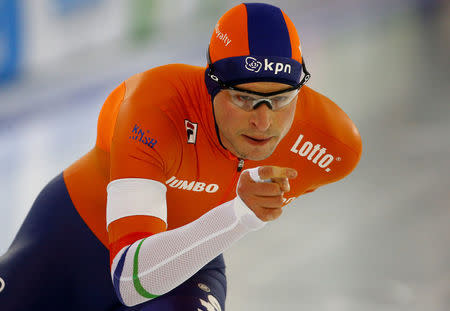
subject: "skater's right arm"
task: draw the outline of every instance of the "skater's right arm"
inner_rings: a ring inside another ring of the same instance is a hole
[[[112,278],[116,292],[124,304],[131,306],[147,301],[166,293],[182,283],[247,233],[263,227],[266,221],[274,220],[280,216],[283,203],[283,192],[288,190],[289,186],[288,178],[295,178],[297,172],[291,169],[266,166],[258,168],[261,179],[272,179],[272,181],[262,183],[256,182],[251,178],[248,170],[243,171],[238,182],[237,191],[237,196],[232,200],[216,207],[194,221],[176,229],[153,234],[149,232],[145,233],[134,232],[134,228],[129,227],[128,234],[134,242],[125,246],[115,254],[111,267]],[[150,180],[146,180],[141,183],[134,181],[119,180],[108,187],[108,214],[114,208],[126,205],[131,207],[128,199],[131,188],[138,189],[140,196],[150,193],[154,200],[133,201],[133,205],[150,206],[151,210],[156,211],[157,204],[152,202],[159,202],[159,211],[166,208],[160,199],[165,195],[165,189],[155,184]],[[119,229],[117,225],[120,221],[130,225],[141,216],[129,216],[113,221],[109,226],[109,233]]]
[[[282,194],[285,183],[256,184],[245,171],[241,175],[238,186],[239,196],[216,207],[212,206],[210,211],[194,221],[176,229],[167,231],[166,179],[170,176],[174,176],[181,160],[183,140],[172,119],[162,107],[165,102],[177,99],[167,91],[161,92],[164,83],[157,79],[147,81],[144,89],[140,83],[143,77],[136,76],[127,81],[107,99],[112,107],[117,107],[110,147],[111,181],[108,186],[107,213],[107,225],[110,251],[112,280],[118,296],[127,305],[136,305],[165,293],[182,283],[207,263],[248,232],[262,227],[266,221],[277,218],[281,214]],[[262,169],[263,178],[279,177],[283,180],[288,172],[284,170],[272,169]]]

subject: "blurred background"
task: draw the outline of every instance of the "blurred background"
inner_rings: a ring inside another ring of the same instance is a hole
[[[450,3],[443,0],[340,0],[302,1],[267,1],[279,6],[291,17],[299,32],[306,61],[312,76],[309,85],[337,102],[359,127],[364,143],[364,151],[360,164],[350,177],[293,201],[279,220],[244,238],[225,253],[229,280],[227,310],[409,310],[450,310]],[[106,97],[121,81],[134,74],[158,65],[177,62],[204,66],[206,48],[217,19],[238,1],[163,0],[0,0],[0,255],[6,251],[39,191],[47,182],[95,145],[97,116]]]

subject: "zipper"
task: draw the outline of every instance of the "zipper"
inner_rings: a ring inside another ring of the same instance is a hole
[[[244,166],[244,160],[240,158],[237,167],[237,171],[234,175],[230,185],[229,184],[229,188],[225,191],[224,195],[219,202],[221,204],[225,202],[225,199],[233,188],[234,188],[237,183],[238,180],[241,172]]]
[[[241,172],[244,166],[244,161],[243,159],[239,159],[238,165],[237,168],[237,172]]]

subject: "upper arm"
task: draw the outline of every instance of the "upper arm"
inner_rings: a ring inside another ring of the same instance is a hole
[[[142,86],[142,80],[138,77],[125,82],[125,91],[116,117],[110,144],[110,182],[108,186],[107,213],[107,224],[109,243],[112,260],[117,252],[125,246],[130,244],[139,239],[166,230],[167,226],[167,208],[165,198],[167,176],[176,168],[180,160],[180,150],[179,135],[171,119],[161,108],[165,102],[172,100],[167,94],[162,94],[157,81]]]
[[[118,179],[109,183],[107,190],[108,194],[107,199],[107,223],[109,243],[110,255],[111,262],[119,251],[124,247],[138,240],[166,230],[167,226],[167,212],[165,195],[167,187],[159,181],[148,179],[126,178],[124,179]]]
[[[305,86],[301,94],[301,108],[297,111],[296,120],[290,132],[290,138],[287,142],[289,150],[289,155],[292,159],[302,178],[293,182],[299,186],[296,196],[313,191],[324,185],[338,181],[351,173],[357,165],[360,159],[362,151],[362,144],[360,135],[356,126],[346,113],[329,98]]]

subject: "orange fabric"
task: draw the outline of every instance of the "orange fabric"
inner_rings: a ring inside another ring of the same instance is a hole
[[[211,101],[204,82],[205,68],[178,64],[174,64],[155,68],[130,78],[109,97],[99,119],[98,136],[97,142],[102,143],[66,170],[64,175],[69,192],[76,208],[89,227],[106,246],[123,239],[131,243],[126,237],[138,232],[156,233],[165,230],[160,222],[147,216],[130,216],[111,223],[109,239],[106,229],[106,186],[110,181],[122,178],[145,178],[158,181],[167,186],[167,230],[172,230],[193,221],[216,206],[235,197],[236,180],[240,174],[237,170],[238,160],[220,145],[216,133]],[[341,179],[350,173],[358,163],[362,149],[361,140],[357,129],[345,113],[329,99],[305,86],[299,94],[295,118],[291,129],[270,157],[262,161],[245,161],[244,169],[265,165],[273,165],[293,167],[299,172],[299,177],[291,182],[291,191],[285,194],[287,204],[297,197],[321,186]]]
[[[108,227],[109,246],[110,254],[110,261],[112,262],[116,254],[124,247],[138,240],[166,230],[166,223],[162,220],[158,218],[150,216],[139,215],[137,216],[130,216],[113,221]]]
[[[248,41],[247,18],[247,10],[245,4],[240,4],[226,12],[219,20],[215,26],[210,43],[210,52],[211,60],[213,63],[218,60],[228,57],[241,56],[250,54],[249,50]],[[220,40],[225,36],[230,40],[231,40],[228,45],[226,40]]]
[[[108,245],[108,236],[106,230],[106,187],[109,182],[109,154],[98,147],[95,147],[63,172],[63,176],[70,196],[75,207],[84,221],[102,243],[106,246]]]
[[[162,220],[156,217],[140,215],[136,216],[131,216],[113,221],[108,227],[109,243],[115,243],[122,238],[121,234],[129,228],[126,227],[130,226],[134,228],[132,229],[137,232],[151,232],[156,233],[161,232],[166,230],[166,223]],[[152,230],[148,229],[152,227]]]
[[[213,63],[223,58],[249,55],[248,31],[247,22],[247,10],[245,4],[240,4],[227,11],[219,20],[215,26],[209,45],[211,61]],[[288,30],[291,41],[292,58],[302,63],[301,47],[299,37],[295,26],[289,17],[281,10],[283,16]]]
[[[119,106],[122,101],[125,94],[125,85],[126,84],[122,83],[111,93],[105,102],[103,106],[98,119],[98,123],[97,130],[98,132],[102,131],[103,135],[98,135],[97,138],[96,145],[100,148],[104,150],[109,152],[113,133],[118,111]]]
[[[281,11],[283,15],[289,34],[289,36],[291,40],[292,58],[296,60],[302,64],[301,46],[298,34],[295,26],[288,16],[282,11]]]

